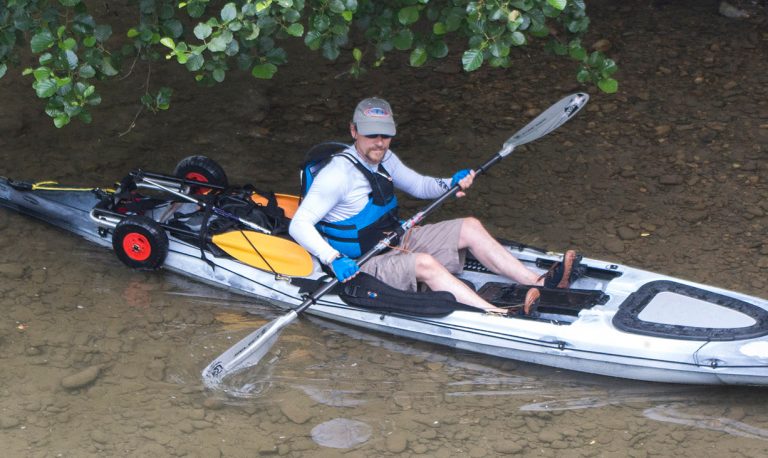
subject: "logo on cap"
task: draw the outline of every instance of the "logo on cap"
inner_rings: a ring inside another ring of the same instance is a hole
[[[385,109],[380,107],[372,107],[370,108],[369,108],[364,111],[364,115],[368,117],[389,117],[390,113]]]

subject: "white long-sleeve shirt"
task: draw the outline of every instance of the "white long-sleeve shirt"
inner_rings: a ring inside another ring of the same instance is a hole
[[[368,180],[349,160],[341,157],[334,157],[317,175],[293,218],[289,228],[290,236],[325,264],[329,264],[340,254],[322,236],[314,226],[320,221],[333,222],[342,221],[358,214],[367,205],[372,189]],[[437,198],[450,188],[451,179],[423,176],[408,167],[389,149],[385,154],[381,164],[391,177],[396,188],[420,199],[428,199]],[[379,166],[367,163],[357,151],[353,145],[345,151],[355,157],[375,174]]]

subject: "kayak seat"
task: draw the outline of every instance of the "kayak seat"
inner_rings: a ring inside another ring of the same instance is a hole
[[[441,317],[446,316],[457,310],[479,312],[477,308],[457,302],[451,293],[443,291],[424,291],[410,292],[397,289],[386,284],[366,273],[362,272],[346,283],[336,285],[332,292],[340,297],[346,304],[383,314],[395,314],[426,317]],[[291,282],[299,286],[301,294],[307,294],[315,290],[331,277],[327,276],[316,280],[301,278],[292,278]]]
[[[531,314],[544,313],[577,316],[580,310],[594,306],[605,304],[610,297],[598,290],[549,288],[537,287],[540,291],[541,295],[537,305]],[[527,293],[533,286],[529,285],[511,284],[499,282],[489,282],[481,287],[478,293],[483,299],[500,308],[520,308],[524,302]]]

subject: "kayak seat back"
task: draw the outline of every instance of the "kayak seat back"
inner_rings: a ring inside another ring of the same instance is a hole
[[[383,314],[394,314],[427,317],[441,317],[446,316],[457,310],[479,312],[479,309],[457,302],[451,293],[443,291],[410,292],[397,289],[386,284],[366,273],[362,272],[344,284],[338,284],[331,292],[338,295],[346,304]],[[301,294],[308,294],[320,287],[329,276],[315,280],[300,278],[292,278],[291,282],[299,286]]]

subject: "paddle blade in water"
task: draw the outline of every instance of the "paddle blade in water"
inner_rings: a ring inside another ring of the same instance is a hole
[[[307,251],[295,242],[274,236],[253,231],[234,231],[215,235],[211,238],[214,244],[236,259],[251,266],[268,271],[274,271],[280,274],[290,276],[306,276],[313,272],[313,265],[311,257]]]
[[[299,315],[293,310],[285,315],[272,321],[248,335],[216,358],[202,371],[202,376],[205,386],[212,389],[216,388],[225,377],[237,371],[256,365],[272,347],[276,341],[282,329],[292,322]]]

